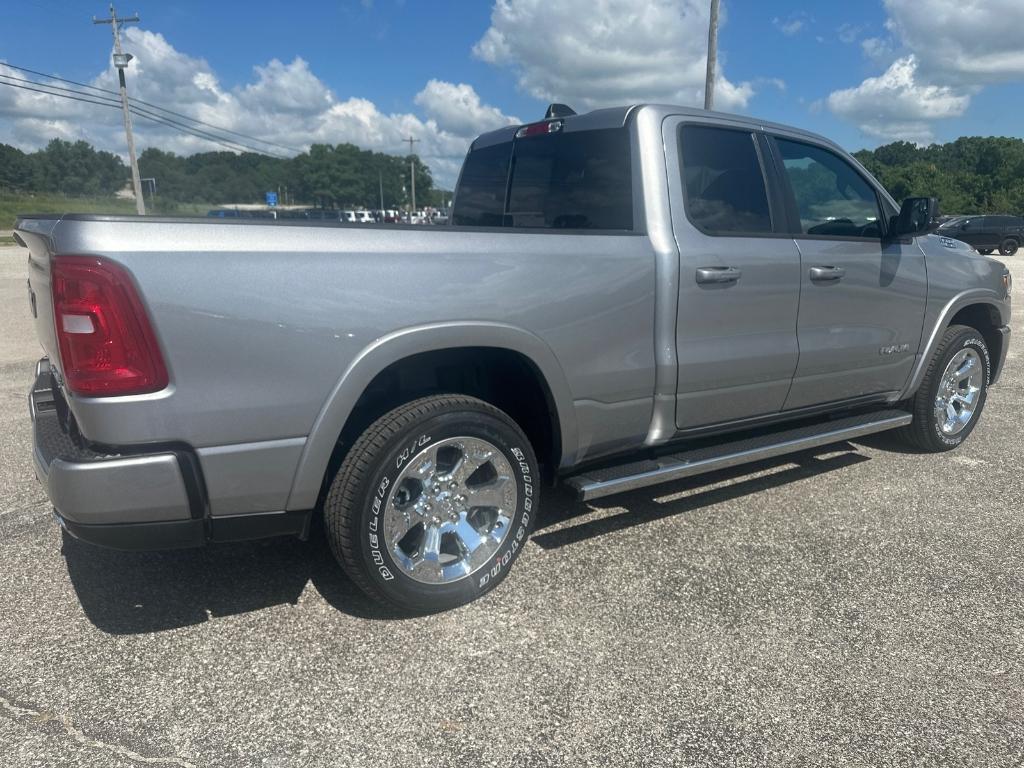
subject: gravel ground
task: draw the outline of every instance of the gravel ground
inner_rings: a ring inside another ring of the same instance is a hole
[[[309,542],[279,540],[158,554],[111,553],[61,536],[31,469],[26,393],[39,352],[26,311],[24,251],[9,247],[0,251],[0,759],[4,766],[240,766],[845,765],[1023,765],[1024,761],[1024,527],[1022,523],[1024,372],[1016,349],[976,431],[963,450],[938,457],[905,453],[886,436],[582,505],[560,492],[548,493],[539,529],[505,585],[480,602],[443,615],[405,620],[378,611],[340,574],[320,536]]]

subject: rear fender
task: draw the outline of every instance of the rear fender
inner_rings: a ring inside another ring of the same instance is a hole
[[[563,371],[554,353],[543,340],[531,332],[507,324],[447,322],[405,328],[381,337],[361,351],[347,368],[328,397],[314,424],[299,462],[287,505],[288,510],[310,509],[315,506],[332,453],[348,418],[362,393],[378,374],[394,363],[419,353],[462,347],[490,347],[510,350],[521,354],[533,363],[544,378],[556,409],[559,424],[562,450],[561,465],[566,467],[575,460],[578,445],[577,428],[572,397]]]

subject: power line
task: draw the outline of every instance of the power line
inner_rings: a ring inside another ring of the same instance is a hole
[[[50,74],[11,64],[8,62],[0,62],[1,66],[58,81],[80,86],[92,90],[104,93],[112,94],[116,96],[119,92],[109,89],[101,88],[60,77]]]
[[[49,95],[102,106],[107,106],[115,108],[119,106],[116,102],[111,102],[95,100],[88,98],[84,98],[57,93],[50,91],[9,82],[0,81],[0,85],[5,85],[10,87],[23,89]]]
[[[5,74],[0,74],[0,78],[5,78],[14,81],[36,85],[55,90],[79,95],[83,95],[98,99],[104,99],[119,107],[119,101],[101,96],[95,96],[92,94],[86,94],[77,90],[39,82],[29,79],[21,78]]]
[[[277,154],[255,147],[206,132],[137,107],[131,106],[132,114],[151,121],[175,128],[181,132],[205,139],[237,151],[239,148],[278,159],[288,159],[287,156]]]
[[[252,141],[299,154],[302,150],[239,132],[214,124],[190,116],[135,97],[128,97],[131,103],[143,105],[189,121]],[[5,62],[0,62],[0,66],[4,66],[27,73],[70,84],[107,94],[118,95],[117,91],[97,87],[23,67],[18,66]],[[56,88],[59,86],[47,86]]]
[[[234,151],[248,151],[280,159],[287,159],[286,156],[276,154],[260,148],[237,142],[188,126],[137,107],[130,101],[131,113],[141,118],[173,128],[183,133],[218,144]],[[120,104],[113,100],[104,100],[100,97],[94,97],[90,94],[71,95],[43,89],[59,87],[24,80],[43,87],[38,88],[0,80],[0,84],[12,87],[95,105],[118,108]],[[0,78],[22,79],[0,74]],[[60,90],[75,93],[72,89],[61,89]]]
[[[192,122],[252,141],[299,154],[303,153],[301,149],[287,146],[212,124],[198,119],[145,101],[137,98],[131,98],[130,101],[136,104],[144,105],[168,114],[188,120]]]

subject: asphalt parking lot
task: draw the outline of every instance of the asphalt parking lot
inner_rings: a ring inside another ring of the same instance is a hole
[[[169,553],[132,554],[104,551],[62,536],[32,472],[26,394],[39,353],[26,305],[24,251],[0,247],[0,765],[169,766],[922,765],[1010,766],[1024,764],[1024,369],[1016,340],[1001,384],[992,390],[982,421],[962,451],[937,457],[906,453],[887,436],[581,505],[562,492],[548,493],[537,533],[503,586],[480,602],[443,615],[405,620],[379,611],[341,575],[323,541],[276,540]],[[1024,328],[1019,298],[1014,325]]]

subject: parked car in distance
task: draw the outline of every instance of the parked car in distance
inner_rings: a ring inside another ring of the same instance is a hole
[[[19,218],[14,237],[28,248],[29,304],[43,350],[30,395],[34,466],[66,531],[84,540],[120,548],[169,548],[276,535],[304,535],[320,524],[340,565],[369,596],[406,611],[451,609],[493,590],[511,570],[537,520],[545,485],[563,484],[588,500],[894,429],[913,450],[938,453],[959,447],[980,421],[989,388],[999,380],[1009,345],[1012,279],[1005,265],[933,230],[935,198],[908,198],[899,205],[847,151],[811,132],[752,118],[660,104],[575,112],[553,104],[544,120],[490,131],[472,143],[457,183],[449,226],[417,227],[44,214]],[[970,496],[973,477],[937,461],[934,477]],[[657,574],[640,574],[648,557],[636,550],[637,579],[657,583]],[[568,565],[549,553],[550,579]]]
[[[342,211],[333,209],[311,208],[306,211],[306,218],[310,220],[319,221],[342,221]]]
[[[358,223],[375,223],[375,219],[371,211],[365,210],[355,211],[354,221]]]
[[[959,240],[972,246],[980,253],[988,255],[997,249],[1003,255],[1014,255],[1024,240],[1024,217],[1005,215],[961,216],[942,223],[937,231],[939,234]]]

